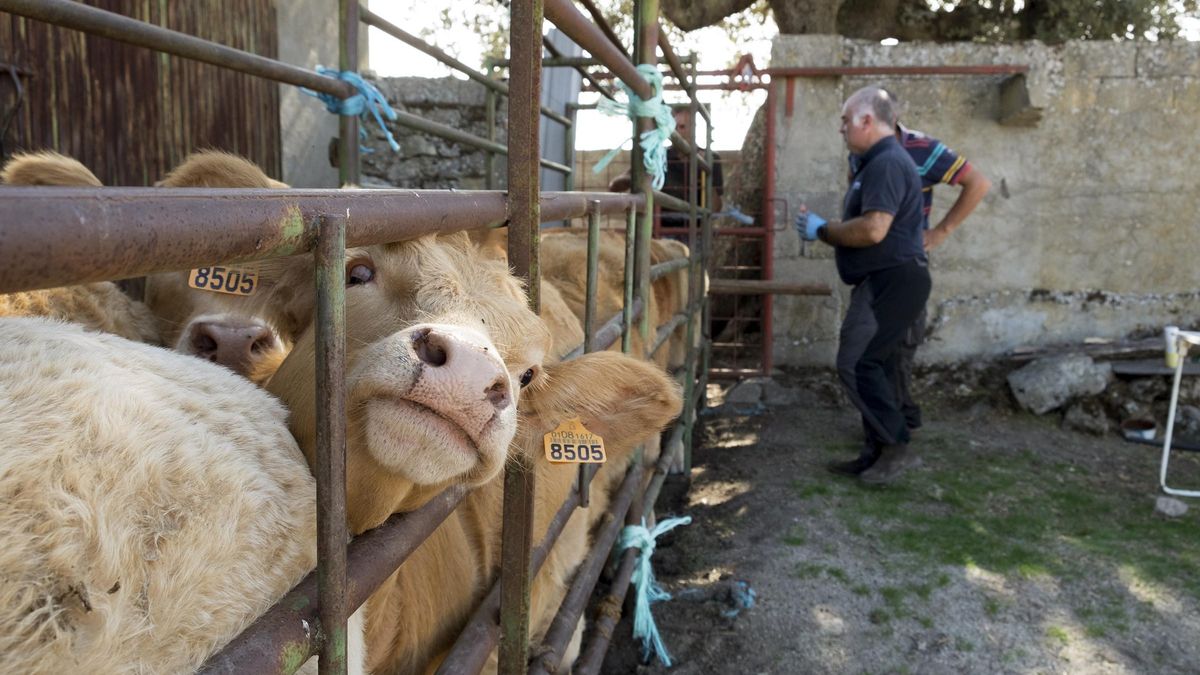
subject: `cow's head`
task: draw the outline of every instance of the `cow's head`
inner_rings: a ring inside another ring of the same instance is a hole
[[[164,343],[179,351],[221,364],[261,384],[268,379],[284,358],[299,327],[294,318],[279,310],[288,305],[274,294],[290,294],[291,289],[277,289],[277,282],[290,268],[305,265],[301,260],[276,259],[234,268],[216,266],[205,268],[194,279],[203,281],[206,291],[189,286],[190,272],[161,273],[147,277],[145,302],[158,318]],[[287,188],[286,184],[271,179],[254,164],[238,156],[216,151],[202,151],[193,154],[155,185],[164,187],[251,188]],[[235,294],[239,288],[252,290],[252,296]],[[214,284],[223,290],[210,290]]]
[[[678,387],[656,367],[615,353],[592,354],[566,363],[554,363],[551,324],[529,310],[523,287],[502,262],[484,257],[462,233],[346,251],[346,368],[348,517],[355,533],[379,524],[393,513],[414,509],[452,483],[480,484],[496,477],[512,448],[541,448],[541,435],[568,417],[577,416],[619,444],[659,429],[679,411]],[[311,462],[315,457],[314,333],[306,329],[268,386],[292,410],[292,431]]]

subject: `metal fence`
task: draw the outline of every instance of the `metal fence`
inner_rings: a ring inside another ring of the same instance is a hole
[[[708,338],[698,340],[692,315],[708,311],[701,280],[712,235],[707,210],[697,207],[696,171],[712,161],[697,155],[695,138],[673,138],[692,158],[688,201],[651,191],[638,146],[634,144],[632,194],[539,192],[539,165],[570,173],[571,168],[543,160],[539,154],[539,116],[549,116],[573,131],[573,120],[539,106],[543,4],[534,0],[512,1],[510,78],[507,84],[477,72],[349,0],[339,0],[340,70],[355,70],[360,21],[413,45],[486,86],[494,96],[510,96],[508,146],[400,113],[398,124],[507,156],[508,191],[373,190],[369,191],[14,187],[0,191],[0,293],[135,276],[226,261],[245,261],[314,252],[317,295],[318,452],[316,461],[319,563],[316,570],[205,665],[203,672],[290,672],[318,653],[321,673],[346,672],[346,620],[464,499],[469,490],[453,486],[415,512],[397,515],[346,545],[344,351],[344,255],[346,247],[400,241],[426,234],[508,224],[510,265],[527,281],[532,308],[537,309],[539,223],[586,216],[589,224],[588,296],[584,344],[571,355],[607,348],[620,338],[627,352],[635,328],[652,355],[679,325],[686,325],[687,359],[677,374],[684,386],[684,410],[651,473],[634,461],[611,505],[609,515],[533,662],[528,653],[530,583],[574,509],[588,503],[589,470],[581,466],[579,486],[562,505],[543,540],[532,545],[532,485],[529,472],[511,464],[505,475],[502,573],[438,672],[477,673],[498,641],[501,673],[552,672],[593,589],[622,524],[650,514],[674,458],[690,467],[692,420],[705,386]],[[0,0],[2,11],[345,98],[357,93],[347,82],[68,0]],[[710,117],[695,99],[695,59],[687,72],[658,27],[658,0],[635,1],[635,42],[632,59],[590,3],[584,2],[598,23],[583,16],[569,0],[544,0],[545,16],[645,99],[652,93],[633,64],[655,62],[660,48],[674,76],[690,94],[692,111]],[[600,214],[626,213],[625,307],[597,329],[595,290]],[[655,206],[687,211],[691,258],[651,266],[649,242]],[[687,306],[662,326],[650,327],[645,307],[653,279],[686,268],[689,280]],[[338,162],[342,184],[359,183],[358,119],[340,116]],[[605,611],[587,641],[575,672],[594,673],[601,665],[616,617]],[[626,550],[604,605],[619,608],[630,581],[636,550]],[[634,126],[638,134],[653,123],[643,117]]]

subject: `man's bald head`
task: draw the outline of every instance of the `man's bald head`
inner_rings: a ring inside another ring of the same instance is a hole
[[[858,90],[849,97],[843,106],[841,131],[850,150],[857,154],[864,152],[880,139],[894,134],[898,116],[897,101],[887,90],[877,86],[869,86]]]
[[[860,88],[846,100],[845,108],[855,119],[859,119],[865,114],[869,114],[874,118],[875,122],[894,130],[898,117],[898,102],[892,94],[882,87],[874,86]]]

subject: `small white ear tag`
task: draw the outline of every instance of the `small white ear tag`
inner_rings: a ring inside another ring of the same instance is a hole
[[[587,430],[578,418],[573,418],[562,423],[554,430],[544,435],[545,458],[552,463],[587,464],[602,464],[607,460],[603,439],[598,435]]]
[[[221,266],[194,268],[188,274],[188,286],[195,289],[213,292],[244,296],[252,295],[256,291],[259,282],[258,273],[252,269]]]

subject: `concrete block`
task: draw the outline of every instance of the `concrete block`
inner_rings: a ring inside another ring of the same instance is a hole
[[[1064,415],[1063,424],[1064,428],[1094,435],[1105,435],[1109,430],[1109,421],[1102,406],[1095,402],[1077,402],[1069,407]]]
[[[1138,48],[1141,43],[1132,41],[1122,42],[1079,40],[1068,42],[1061,47],[1060,55],[1063,63],[1063,75],[1072,80],[1108,77],[1133,77],[1137,75]]]
[[[1160,496],[1156,498],[1155,508],[1155,512],[1166,517],[1175,518],[1181,517],[1187,513],[1189,509],[1189,505],[1180,500],[1166,496]]]
[[[1025,409],[1039,415],[1053,410],[1078,397],[1102,393],[1112,375],[1110,363],[1097,364],[1089,357],[1081,353],[1035,360],[1022,368],[1009,374],[1007,380],[1019,404]]]
[[[1139,43],[1136,72],[1138,77],[1155,78],[1186,76],[1200,76],[1200,43],[1180,41],[1171,42]]]
[[[845,39],[835,35],[780,35],[773,40],[770,63],[772,67],[824,67],[844,65],[847,57],[847,47]]]

